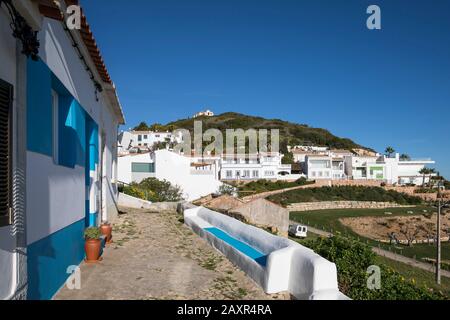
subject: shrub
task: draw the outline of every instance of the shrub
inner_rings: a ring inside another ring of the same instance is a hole
[[[140,190],[135,186],[131,185],[132,186],[124,186],[123,189],[123,193],[124,193],[133,197],[135,197],[141,199],[146,199],[144,192]]]
[[[219,194],[224,195],[234,195],[236,191],[236,188],[231,185],[227,184],[223,184],[219,187],[218,192]]]
[[[428,300],[447,299],[441,292],[434,292],[431,288],[417,286],[414,282],[405,280],[402,275],[384,265],[377,264],[381,270],[381,289],[377,290],[370,290],[367,286],[368,275],[367,270],[369,266],[376,265],[375,255],[369,247],[357,241],[341,237],[336,236],[331,238],[319,238],[304,242],[304,244],[326,259],[336,264],[338,272],[338,281],[340,290],[352,299],[363,300]]]
[[[164,180],[159,180],[155,178],[147,178],[137,185],[139,189],[143,191],[147,200],[154,202],[174,202],[183,200],[182,191],[180,187],[171,185],[170,181]]]
[[[85,228],[84,235],[85,239],[90,240],[96,240],[100,239],[101,235],[101,232],[99,228],[97,227],[91,227],[86,229]]]
[[[307,202],[330,201],[342,201],[346,200],[351,201],[364,201],[387,202],[391,202],[406,205],[417,205],[423,203],[420,198],[397,192],[393,190],[388,190],[378,187],[350,186],[335,186],[331,187],[312,188],[304,189],[299,189],[290,191],[268,197],[270,200],[285,206],[292,203]]]
[[[293,182],[285,181],[281,180],[271,181],[264,179],[259,180],[248,183],[239,187],[239,196],[243,196],[265,192],[278,190],[301,186],[315,183],[313,181],[309,181],[303,177]]]

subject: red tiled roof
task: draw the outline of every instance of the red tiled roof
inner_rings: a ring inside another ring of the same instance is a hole
[[[93,62],[94,62],[96,69],[101,78],[103,82],[112,85],[112,81],[102,58],[101,54],[94,37],[86,18],[82,9],[81,26],[80,34]],[[58,7],[53,0],[39,0],[39,9],[41,14],[46,17],[62,21],[64,17],[63,16]],[[68,6],[73,5],[79,5],[79,0],[64,0]]]

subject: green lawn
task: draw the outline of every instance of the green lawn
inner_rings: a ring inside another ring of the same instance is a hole
[[[411,215],[406,212],[410,211],[414,212],[413,215],[421,215],[424,209],[435,213],[435,209],[427,207],[419,206],[420,207],[408,208],[371,209],[349,209],[327,210],[300,212],[292,212],[290,216],[291,220],[334,233],[339,233],[344,236],[354,237],[373,246],[379,246],[384,249],[404,255],[412,258],[415,257],[419,260],[425,257],[431,258],[435,258],[435,246],[426,244],[421,244],[410,247],[403,245],[391,245],[382,243],[360,236],[347,227],[341,224],[338,219],[346,217],[379,216],[391,217],[384,212],[391,212],[392,216],[405,215]],[[450,260],[450,243],[442,243],[442,260]]]

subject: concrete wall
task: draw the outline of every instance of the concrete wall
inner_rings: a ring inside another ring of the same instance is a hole
[[[406,208],[415,206],[410,206],[400,205],[396,203],[382,202],[360,201],[324,201],[320,202],[315,202],[293,203],[286,208],[291,212],[296,211],[304,211],[325,210],[334,209],[379,209],[399,207],[404,207]]]
[[[164,211],[177,212],[180,202],[166,202],[154,203],[127,195],[123,193],[119,193],[119,205],[124,207],[131,208],[141,209],[145,209],[149,212],[166,212]]]
[[[347,299],[339,292],[337,284],[337,273],[335,265],[324,259],[310,250],[288,239],[272,235],[258,228],[247,225],[234,219],[202,207],[184,210],[185,223],[240,268],[269,294],[279,292],[288,291],[298,299]],[[241,241],[267,255],[266,267],[262,266],[227,243],[203,229],[212,227],[218,228],[237,240]]]
[[[288,232],[289,224],[289,211],[284,208],[264,199],[258,199],[251,202],[242,205],[236,208],[231,209],[229,213],[237,213],[241,214],[246,218],[248,222],[257,226],[266,227],[270,227],[276,233],[283,236],[287,236]]]

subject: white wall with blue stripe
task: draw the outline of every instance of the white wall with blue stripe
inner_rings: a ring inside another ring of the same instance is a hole
[[[84,245],[83,232],[85,227],[98,222],[98,206],[96,202],[98,189],[97,176],[99,161],[99,153],[100,129],[107,135],[107,175],[112,176],[111,164],[108,160],[113,160],[114,144],[118,123],[100,95],[97,102],[94,86],[59,22],[54,20],[44,19],[44,29],[40,33],[41,49],[39,62],[29,61],[27,68],[27,193],[28,299],[50,299],[64,284],[68,276],[67,267],[80,264],[84,257]],[[56,101],[57,112],[53,109]]]

